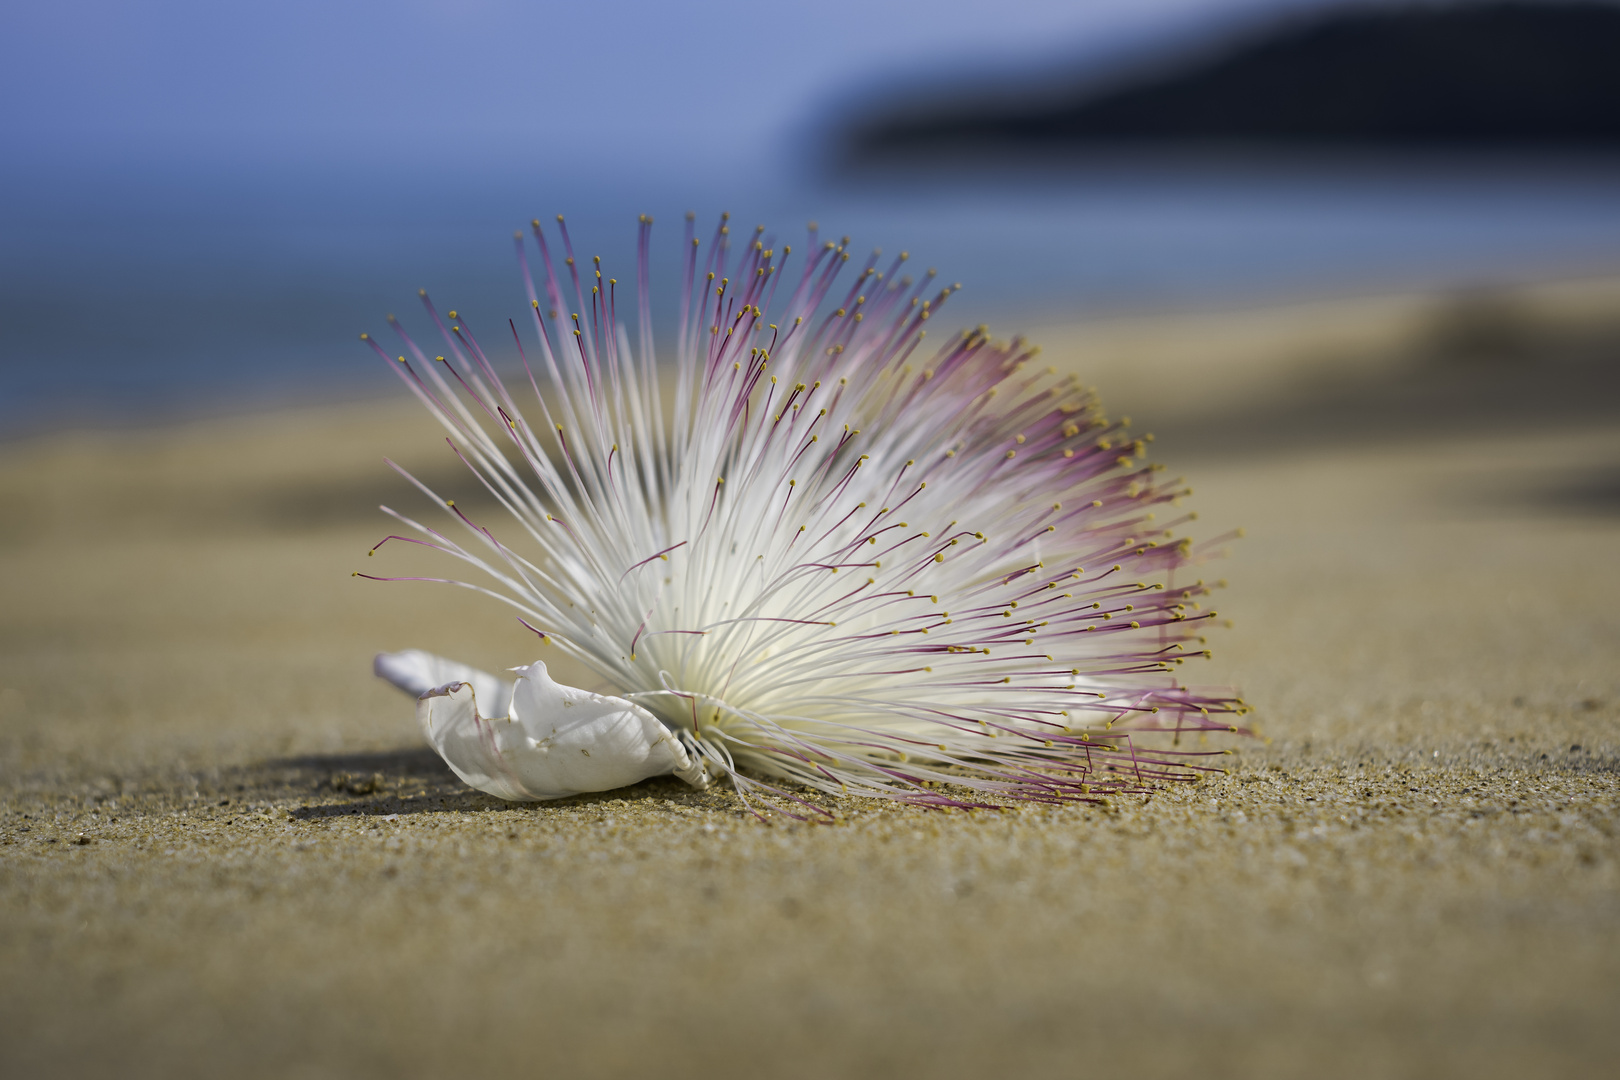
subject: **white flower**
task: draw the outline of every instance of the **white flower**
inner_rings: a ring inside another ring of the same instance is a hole
[[[1030,365],[1036,349],[969,328],[926,347],[927,324],[955,289],[899,276],[905,253],[881,271],[876,253],[835,293],[850,257],[846,242],[811,245],[799,271],[763,230],[735,245],[723,220],[711,244],[699,245],[688,217],[683,303],[669,369],[656,361],[646,288],[651,219],[641,223],[634,346],[618,306],[618,285],[594,264],[583,281],[564,227],[565,273],[559,277],[538,221],[543,298],[523,261],[533,338],[547,393],[524,357],[531,422],[455,310],[446,322],[423,296],[448,355],[430,359],[396,323],[406,352],[389,363],[449,432],[451,446],[511,517],[500,527],[474,521],[418,483],[447,513],[448,533],[389,510],[416,535],[385,538],[432,546],[476,569],[479,582],[450,581],[506,601],[541,640],[585,663],[617,697],[558,686],[541,663],[517,670],[517,685],[417,652],[378,657],[378,673],[415,695],[427,738],[466,782],[504,798],[545,798],[610,788],[672,772],[696,784],[723,773],[743,793],[796,802],[795,786],[945,805],[983,805],[983,798],[1088,799],[1196,775],[1208,750],[1180,746],[1182,733],[1229,729],[1238,698],[1183,688],[1170,672],[1201,649],[1206,585],[1173,580],[1197,553],[1154,514],[1187,492],[1140,461],[1146,445],[1104,417],[1089,391]]]

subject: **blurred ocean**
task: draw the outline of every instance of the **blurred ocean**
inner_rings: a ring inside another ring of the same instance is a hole
[[[415,289],[425,287],[441,307],[463,310],[485,343],[510,340],[500,324],[525,308],[511,246],[512,230],[565,212],[579,255],[602,254],[607,272],[631,282],[636,215],[654,214],[655,309],[673,306],[683,211],[696,210],[705,237],[723,209],[731,211],[734,237],[764,223],[778,243],[801,244],[806,220],[818,220],[824,239],[850,235],[855,249],[909,250],[918,272],[932,266],[966,288],[950,302],[957,321],[1001,327],[1113,311],[1228,305],[1326,294],[1494,284],[1563,275],[1620,271],[1620,164],[1508,167],[1320,162],[1304,167],[1137,161],[1046,167],[942,178],[925,167],[837,181],[782,181],[767,162],[756,175],[607,178],[581,173],[550,177],[469,165],[464,172],[393,166],[387,169],[190,170],[171,164],[109,178],[91,170],[9,171],[0,179],[0,436],[68,425],[139,424],[181,415],[368,394],[391,385],[356,335],[381,331],[388,312],[420,326]]]

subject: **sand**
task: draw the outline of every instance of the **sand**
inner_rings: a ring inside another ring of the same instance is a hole
[[[1155,418],[1151,379],[1126,394],[1159,434],[1160,458],[1192,481],[1206,534],[1248,527],[1226,561],[1214,660],[1184,678],[1242,686],[1265,737],[1233,742],[1228,775],[1102,806],[942,815],[848,802],[833,827],[757,822],[726,792],[694,793],[673,779],[553,804],[509,805],[465,789],[418,743],[409,701],[368,674],[373,652],[416,645],[495,667],[534,660],[532,639],[486,602],[452,590],[351,579],[386,528],[376,502],[413,497],[380,466],[384,452],[456,483],[415,407],[392,399],[113,433],[67,434],[0,446],[0,1071],[13,1076],[1000,1076],[1004,1075],[1403,1076],[1612,1075],[1620,1030],[1620,422],[1565,391],[1573,421],[1527,406],[1513,423],[1492,410],[1523,372],[1432,372],[1368,345],[1332,395],[1273,378],[1203,412],[1168,385]],[[1435,381],[1497,386],[1462,413],[1366,431],[1331,421],[1375,389],[1397,404]],[[1270,440],[1237,438],[1281,416],[1299,419]]]

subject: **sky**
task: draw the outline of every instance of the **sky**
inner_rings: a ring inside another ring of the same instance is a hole
[[[701,171],[767,161],[797,164],[817,122],[833,107],[846,107],[908,85],[945,85],[954,74],[1033,70],[1073,57],[1098,56],[1277,8],[1314,6],[1323,0],[821,0],[598,0],[588,3],[505,0],[137,0],[35,0],[4,5],[0,15],[0,129],[13,169],[42,171],[128,167],[298,168],[343,160],[376,168],[478,168],[480,163],[540,162],[558,167]]]

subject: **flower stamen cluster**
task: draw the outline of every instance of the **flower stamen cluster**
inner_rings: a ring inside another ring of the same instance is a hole
[[[1234,729],[1238,697],[1183,687],[1174,670],[1204,650],[1209,585],[1176,580],[1210,551],[1175,534],[1194,515],[1155,518],[1189,492],[1143,461],[1148,441],[1104,414],[1090,390],[1035,363],[1037,350],[1021,339],[995,340],[982,325],[929,340],[930,323],[959,287],[903,276],[907,256],[853,262],[847,240],[821,243],[813,230],[805,257],[759,231],[739,245],[724,218],[708,244],[699,243],[689,215],[673,364],[658,361],[648,295],[652,219],[640,223],[635,306],[621,311],[618,281],[579,264],[560,216],[561,274],[545,229],[532,223],[542,278],[537,287],[521,234],[516,245],[531,307],[525,334],[516,334],[528,400],[521,408],[465,319],[422,301],[447,350],[431,357],[395,322],[404,353],[379,353],[446,429],[455,452],[509,516],[498,528],[476,521],[413,479],[447,514],[448,530],[390,511],[412,534],[385,538],[433,547],[473,568],[477,581],[453,581],[511,604],[524,625],[668,727],[710,773],[728,776],[739,792],[806,807],[799,788],[893,798],[935,806],[990,806],[1003,799],[1092,800],[1197,776],[1220,751],[1184,744],[1183,735]]]

